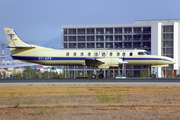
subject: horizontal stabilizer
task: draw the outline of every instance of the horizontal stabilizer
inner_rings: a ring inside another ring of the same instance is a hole
[[[170,65],[166,64],[168,65],[154,65],[151,67],[168,67]]]

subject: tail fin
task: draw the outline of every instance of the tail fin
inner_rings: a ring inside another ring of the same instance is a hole
[[[23,42],[14,31],[12,28],[4,28],[5,32],[8,42],[9,46],[7,47],[12,48],[35,48],[31,46],[33,45]]]

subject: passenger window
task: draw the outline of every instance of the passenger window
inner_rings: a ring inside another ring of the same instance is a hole
[[[67,51],[66,56],[69,56],[69,52],[68,53]]]
[[[118,51],[117,56],[120,56],[120,53]]]
[[[109,55],[110,56],[112,56],[113,55],[111,51]]]
[[[98,53],[96,51],[95,56],[98,56]]]
[[[76,52],[75,53],[74,51],[73,56],[76,56]]]
[[[130,53],[130,56],[134,55],[132,54],[134,53]]]
[[[105,56],[105,52],[104,53],[103,51],[102,56]]]
[[[125,53],[123,53],[123,56],[125,56]]]
[[[138,55],[144,55],[144,52],[138,52]]]
[[[83,54],[85,53],[81,52],[81,56],[85,55]]]
[[[89,51],[88,56],[91,56],[91,53]]]

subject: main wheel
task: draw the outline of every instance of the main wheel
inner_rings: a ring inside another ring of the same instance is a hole
[[[155,79],[156,77],[156,75],[154,74],[152,74],[152,78]]]
[[[95,73],[94,75],[93,73],[91,76],[92,79],[95,79],[96,77]]]
[[[98,78],[99,77],[101,79],[105,76],[103,74],[99,74]]]

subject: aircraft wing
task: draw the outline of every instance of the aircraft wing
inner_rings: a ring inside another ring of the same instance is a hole
[[[87,66],[98,66],[103,64],[105,63],[98,60],[91,58],[93,59],[85,59],[85,62]]]

